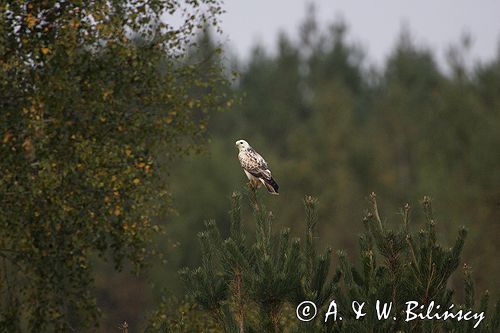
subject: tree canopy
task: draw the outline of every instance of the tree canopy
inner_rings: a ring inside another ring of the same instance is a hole
[[[205,139],[206,122],[211,111],[219,110],[226,104],[220,88],[227,84],[222,68],[214,62],[209,63],[193,57],[201,31],[208,26],[218,26],[221,9],[219,1],[53,1],[1,1],[0,12],[0,245],[1,269],[0,327],[5,331],[66,332],[96,325],[98,313],[93,292],[93,259],[96,254],[105,258],[111,257],[118,269],[126,259],[136,268],[142,267],[153,250],[150,241],[159,228],[154,218],[169,208],[169,189],[157,161],[160,155],[168,163],[198,147]]]

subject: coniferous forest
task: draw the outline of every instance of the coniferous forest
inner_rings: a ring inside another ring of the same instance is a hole
[[[480,62],[469,59],[470,40],[450,41],[446,63],[439,63],[433,50],[415,42],[411,31],[403,29],[388,58],[379,66],[371,65],[368,54],[352,40],[348,22],[332,21],[328,27],[318,24],[313,10],[306,12],[294,35],[281,33],[273,50],[257,45],[246,60],[239,59],[220,40],[224,3],[217,1],[143,1],[73,2],[55,1],[1,1],[0,20],[0,332],[492,332],[500,331],[499,247],[500,223],[500,48],[495,58]],[[245,139],[264,156],[280,186],[280,196],[269,196],[264,189],[250,189],[238,161],[235,140]],[[444,308],[485,314],[476,328],[477,320],[403,320],[408,300],[427,306],[433,301]],[[314,302],[319,316],[310,321],[299,321],[297,307],[304,301]],[[393,305],[387,320],[379,320],[374,310],[378,300]],[[351,309],[352,301],[365,302],[365,316],[357,319]],[[323,321],[335,299],[340,319]],[[181,18],[179,25],[169,25],[168,17]]]

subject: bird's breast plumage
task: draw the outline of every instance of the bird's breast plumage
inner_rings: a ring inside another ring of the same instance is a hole
[[[251,148],[249,149],[245,149],[240,151],[238,155],[239,160],[242,167],[247,170],[249,171],[259,169],[267,169],[267,164],[263,158],[257,153],[252,149]]]

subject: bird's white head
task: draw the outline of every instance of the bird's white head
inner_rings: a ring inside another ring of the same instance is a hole
[[[250,148],[250,145],[244,140],[237,140],[235,144],[236,146],[240,151],[247,148]]]

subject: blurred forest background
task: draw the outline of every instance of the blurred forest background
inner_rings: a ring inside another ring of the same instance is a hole
[[[203,229],[205,219],[214,219],[222,226],[228,226],[229,199],[232,192],[245,186],[246,180],[237,160],[236,139],[245,139],[266,158],[280,187],[280,197],[261,196],[277,218],[276,225],[290,227],[293,234],[299,234],[303,227],[302,197],[307,193],[319,198],[320,244],[352,253],[356,251],[368,194],[374,190],[378,195],[384,214],[398,220],[399,208],[408,201],[414,207],[425,194],[433,198],[439,238],[451,244],[459,225],[465,225],[471,232],[466,244],[464,261],[472,267],[478,290],[488,289],[497,297],[500,274],[498,262],[500,226],[500,50],[494,60],[471,65],[467,60],[468,39],[450,47],[447,65],[437,64],[432,50],[412,42],[411,32],[403,30],[390,56],[381,68],[370,67],[362,49],[348,41],[349,23],[334,22],[328,27],[319,27],[312,11],[304,19],[295,35],[280,35],[276,54],[256,45],[248,61],[242,62],[231,56],[231,50],[222,50],[211,33],[198,35],[199,48],[193,56],[214,66],[223,65],[228,79],[233,80],[231,88],[215,79],[212,87],[234,97],[221,107],[224,111],[211,113],[206,126],[201,124],[207,143],[189,151],[190,155],[173,163],[169,155],[160,156],[159,169],[168,181],[172,207],[154,219],[166,229],[154,239],[165,257],[156,259],[149,270],[139,275],[129,274],[127,264],[121,273],[115,273],[113,262],[96,264],[95,291],[101,312],[101,332],[113,332],[123,320],[127,320],[135,330],[164,295],[183,296],[184,290],[176,272],[181,268],[198,264],[200,255],[196,234]]]
[[[407,202],[416,207],[424,195],[432,196],[438,221],[437,229],[442,241],[451,245],[458,227],[464,224],[471,232],[466,244],[464,261],[472,267],[478,290],[488,289],[498,296],[499,267],[495,258],[500,249],[497,240],[500,229],[500,53],[490,62],[467,65],[467,52],[470,40],[466,37],[458,44],[450,46],[446,68],[436,63],[432,50],[412,42],[411,32],[403,30],[383,68],[369,68],[363,50],[348,42],[348,24],[336,21],[328,28],[318,27],[312,11],[294,36],[280,35],[277,55],[257,45],[247,63],[241,63],[227,55],[222,61],[240,74],[233,88],[240,101],[230,111],[216,114],[209,121],[210,143],[202,154],[185,159],[170,171],[176,215],[165,218],[166,236],[161,242],[167,254],[167,266],[155,266],[152,278],[156,287],[164,287],[177,296],[182,290],[175,268],[199,264],[199,250],[195,236],[204,226],[203,221],[212,218],[228,227],[229,195],[234,190],[244,186],[246,179],[239,166],[234,141],[244,138],[266,158],[280,186],[280,197],[263,198],[276,217],[278,226],[289,226],[296,235],[302,232],[303,211],[301,203],[304,193],[319,197],[320,244],[356,254],[358,244],[357,236],[363,228],[361,221],[369,193],[374,190],[381,199],[382,210],[396,222],[400,219],[400,207]],[[214,47],[211,39],[204,39],[206,48]]]
[[[466,244],[464,261],[473,268],[478,289],[498,293],[499,266],[494,258],[500,249],[497,240],[500,228],[500,56],[488,63],[466,66],[468,38],[456,45],[451,45],[446,69],[436,63],[432,50],[413,43],[410,32],[404,30],[383,68],[368,68],[362,50],[347,42],[348,25],[338,21],[325,29],[316,25],[314,14],[309,14],[295,36],[280,35],[277,55],[256,45],[248,64],[229,58],[229,65],[240,74],[234,85],[234,91],[242,100],[229,111],[212,116],[209,123],[210,142],[206,151],[181,162],[171,172],[174,202],[177,215],[165,219],[167,234],[163,242],[168,258],[167,268],[155,267],[154,282],[177,295],[182,288],[172,267],[192,266],[199,261],[199,248],[193,236],[203,228],[203,220],[213,219],[228,226],[229,194],[245,184],[246,179],[239,166],[234,141],[244,138],[266,158],[280,186],[280,196],[267,198],[266,203],[275,214],[278,225],[291,227],[295,235],[302,231],[303,215],[301,201],[304,193],[319,197],[320,243],[356,253],[359,232],[363,229],[361,220],[369,192],[375,191],[382,200],[383,212],[399,222],[399,208],[407,201],[414,207],[425,194],[434,198],[438,233],[442,240],[451,244],[458,226],[464,225],[470,229],[470,238]]]

